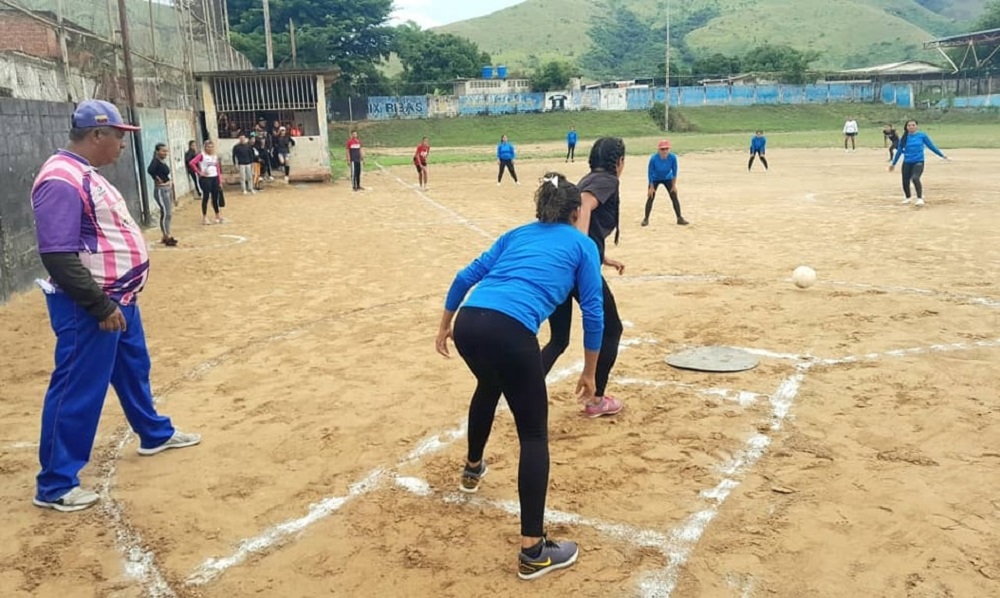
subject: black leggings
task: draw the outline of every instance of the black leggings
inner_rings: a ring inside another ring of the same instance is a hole
[[[574,144],[569,144],[568,146],[568,150],[566,160],[571,160],[571,159],[575,160],[575,149],[576,145]]]
[[[759,157],[761,162],[767,171],[768,167],[768,163],[763,153],[759,152],[752,152],[749,159],[748,166],[748,170],[751,169],[754,162],[755,157]]]
[[[918,198],[922,198],[922,188],[921,177],[924,170],[924,162],[907,163],[905,161],[902,166],[902,185],[906,199],[911,197],[910,183],[912,182]]]
[[[548,410],[547,393],[537,337],[521,323],[502,313],[488,309],[465,307],[458,312],[454,326],[454,340],[457,350],[477,379],[477,385],[469,406],[468,437],[468,460],[474,463],[482,460],[484,450],[490,434],[499,398],[504,395],[514,417],[520,445],[518,484],[521,514],[521,535],[529,537],[541,537],[544,532],[544,516],[549,470],[548,430],[547,423]]]
[[[518,180],[518,178],[515,171],[513,161],[511,160],[500,160],[497,182],[500,183],[502,180],[505,168],[509,171],[511,176],[516,183]]]
[[[616,361],[623,328],[618,312],[615,299],[606,281],[602,278],[604,331],[596,371],[596,396],[603,397],[607,386],[611,371]],[[550,332],[550,341],[541,351],[543,370],[547,376],[555,362],[569,345],[572,315],[572,303],[574,298],[578,299],[578,293],[575,289],[564,303],[558,306],[549,318]]]
[[[203,216],[207,216],[207,209],[210,196],[214,213],[218,216],[221,204],[220,203],[221,192],[220,177],[201,177],[200,180],[202,191],[202,210]]]
[[[674,190],[672,181],[657,181],[652,184],[653,192],[648,195],[645,208],[645,219],[648,221],[652,211],[656,191],[661,184],[666,188],[670,197],[676,217],[678,221],[682,220],[681,210],[678,193]]]
[[[357,190],[361,189],[361,185],[362,163],[359,161],[351,161],[351,169],[352,189]]]
[[[188,170],[188,175],[191,180],[193,184],[193,188],[196,194],[201,196],[202,192],[199,179],[199,175],[195,172]]]

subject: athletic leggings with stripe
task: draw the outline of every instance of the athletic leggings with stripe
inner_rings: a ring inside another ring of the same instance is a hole
[[[547,392],[537,336],[515,319],[495,310],[463,306],[456,316],[453,333],[456,348],[478,381],[470,403],[468,423],[468,460],[473,463],[481,461],[492,427],[499,398],[503,393],[514,418],[520,445],[518,473],[518,490],[521,513],[521,536],[540,537],[544,532],[544,514],[549,473],[548,414]]]
[[[617,359],[619,344],[623,330],[615,299],[606,281],[602,278],[604,331],[596,371],[596,396],[603,397],[606,389],[611,371]],[[569,344],[572,319],[572,304],[574,299],[578,299],[578,294],[575,289],[571,296],[562,304],[557,307],[549,319],[550,331],[550,341],[541,351],[543,371],[547,375],[560,355],[565,351]]]
[[[906,199],[911,197],[910,183],[912,183],[918,198],[922,198],[922,188],[921,177],[924,170],[925,162],[919,162],[909,163],[904,162],[902,166],[902,186]]]

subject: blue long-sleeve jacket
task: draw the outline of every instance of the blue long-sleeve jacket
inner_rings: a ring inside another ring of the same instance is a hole
[[[750,153],[760,152],[761,154],[765,153],[766,147],[766,136],[759,136],[754,135],[751,139],[750,149]]]
[[[447,295],[445,309],[456,312],[470,288],[477,285],[463,305],[494,310],[509,315],[536,335],[541,325],[568,296],[575,286],[579,291],[579,302],[583,313],[584,349],[595,351],[600,349],[603,332],[603,295],[599,256],[596,244],[571,224],[549,224],[535,222],[514,229],[501,236],[494,245],[457,274]]]
[[[497,158],[500,160],[515,160],[515,147],[508,141],[499,143],[497,147]]]
[[[576,131],[570,131],[567,135],[567,145],[576,145],[578,140],[578,136]]]
[[[925,158],[924,151],[925,146],[938,156],[944,158],[944,154],[937,148],[926,134],[920,130],[914,133],[905,135],[905,143],[901,140],[901,146],[895,154],[892,163],[893,167],[902,155],[904,163],[913,163],[924,162]]]
[[[654,153],[650,158],[648,168],[648,182],[651,184],[657,181],[666,181],[676,179],[678,172],[678,162],[676,156],[671,152],[665,159],[660,157],[658,153]]]

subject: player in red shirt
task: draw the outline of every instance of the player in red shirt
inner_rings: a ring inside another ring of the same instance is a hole
[[[428,174],[427,168],[430,149],[428,137],[425,136],[416,148],[413,160],[416,169],[418,173],[419,185],[423,190],[427,190]]]
[[[364,154],[361,142],[356,131],[352,131],[351,135],[346,144],[347,158],[351,168],[352,187],[353,191],[362,191],[361,180],[362,165],[364,161]]]

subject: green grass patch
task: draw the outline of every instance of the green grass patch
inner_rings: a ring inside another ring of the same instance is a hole
[[[861,126],[858,147],[882,148],[881,128],[885,122],[893,123],[901,134],[904,120],[915,115],[924,130],[943,148],[1000,148],[1000,111],[916,111],[875,104],[833,104],[798,106],[712,107],[677,109],[697,128],[694,132],[664,134],[646,111],[554,113],[416,120],[372,121],[356,124],[371,156],[386,166],[411,164],[410,148],[414,148],[422,136],[429,135],[433,148],[431,159],[434,164],[479,162],[496,160],[492,149],[505,131],[516,145],[545,144],[552,146],[528,155],[522,150],[520,158],[557,158],[564,155],[561,145],[570,126],[576,126],[581,138],[577,156],[585,158],[593,139],[605,135],[621,136],[626,140],[630,155],[641,155],[651,153],[658,139],[669,135],[677,152],[745,150],[753,131],[763,128],[769,140],[769,149],[839,147],[842,143],[841,129],[847,116],[854,116]],[[343,146],[350,129],[345,123],[331,126],[332,153],[335,165],[343,163]]]

